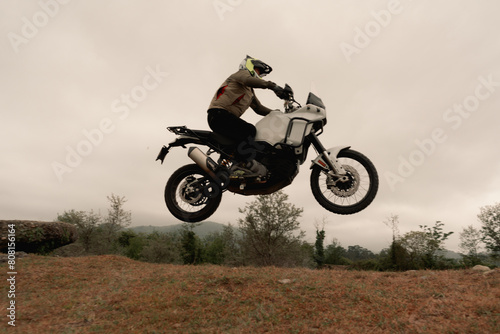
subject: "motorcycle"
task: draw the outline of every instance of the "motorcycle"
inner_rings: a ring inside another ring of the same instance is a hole
[[[299,171],[299,166],[305,162],[311,144],[318,155],[311,163],[310,185],[313,195],[319,204],[327,210],[340,215],[354,214],[366,208],[375,198],[378,188],[378,174],[372,162],[364,155],[346,146],[338,146],[326,149],[317,137],[322,134],[327,121],[325,106],[320,98],[310,92],[304,107],[295,101],[292,88],[287,83],[277,96],[284,100],[284,112],[275,109],[255,124],[257,131],[254,142],[237,143],[230,139],[214,132],[202,130],[193,130],[183,126],[166,127],[178,137],[166,146],[162,147],[156,159],[162,163],[172,147],[188,148],[188,156],[195,162],[177,169],[170,177],[166,185],[164,195],[166,205],[172,215],[183,221],[193,223],[207,219],[216,211],[221,201],[223,193],[227,191],[243,195],[261,195],[273,193],[291,184]],[[251,146],[256,161],[265,167],[266,173],[238,173],[238,168],[241,164],[236,153],[247,150]],[[196,146],[186,147],[189,143],[208,147],[205,153]],[[215,153],[214,160],[209,156]]]

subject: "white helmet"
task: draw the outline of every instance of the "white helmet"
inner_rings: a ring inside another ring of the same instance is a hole
[[[247,69],[253,77],[263,77],[268,74],[273,70],[270,66],[259,60],[251,57],[247,55],[247,57],[241,62],[239,66],[239,70],[242,70]],[[254,70],[258,69],[260,73],[260,75]]]

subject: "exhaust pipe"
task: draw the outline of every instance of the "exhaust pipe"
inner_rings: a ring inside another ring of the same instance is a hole
[[[188,151],[188,156],[199,166],[206,172],[215,180],[219,180],[215,173],[215,169],[216,170],[218,166],[216,162],[205,154],[199,148],[195,147],[190,147]]]
[[[198,148],[196,147],[190,147],[188,150],[188,156],[199,166],[215,181],[217,185],[223,189],[227,188],[229,184],[229,172],[221,170],[216,173],[215,172],[220,166],[212,159],[209,157]]]

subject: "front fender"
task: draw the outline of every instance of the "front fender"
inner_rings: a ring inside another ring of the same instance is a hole
[[[343,168],[338,162],[337,158],[338,154],[342,151],[350,148],[350,146],[337,146],[326,150],[327,153],[332,163],[335,167],[337,169],[336,173],[341,174],[345,174],[345,172]],[[329,169],[328,164],[324,161],[324,157],[323,154],[319,154],[312,162],[311,167],[310,165],[311,170],[315,164],[319,166],[324,169]]]

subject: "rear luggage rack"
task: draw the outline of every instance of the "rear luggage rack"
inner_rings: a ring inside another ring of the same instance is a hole
[[[187,134],[193,135],[193,134],[192,130],[189,129],[185,126],[175,126],[171,127],[167,127],[167,128],[169,131],[174,133],[178,135]]]

